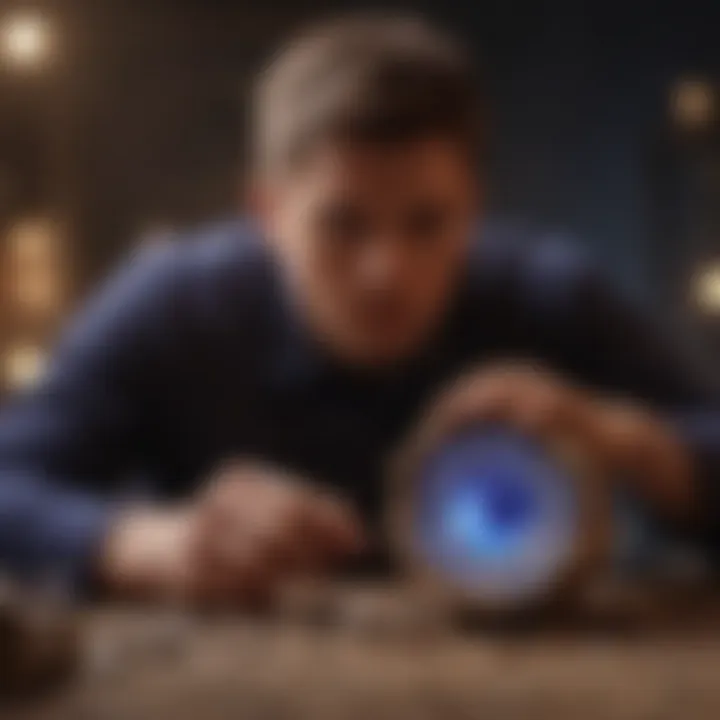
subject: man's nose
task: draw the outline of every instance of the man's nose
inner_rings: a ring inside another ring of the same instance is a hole
[[[361,278],[366,285],[376,287],[386,287],[395,283],[403,274],[407,265],[407,259],[400,240],[392,238],[388,238],[377,242],[366,248],[360,260],[358,268]]]

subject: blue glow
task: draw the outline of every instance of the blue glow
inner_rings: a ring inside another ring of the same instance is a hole
[[[529,587],[547,580],[572,550],[577,530],[576,504],[572,481],[546,454],[540,446],[514,434],[485,428],[457,437],[430,459],[421,478],[416,520],[416,531],[419,547],[429,563],[441,571],[452,581],[477,590],[504,595],[525,592]]]
[[[440,507],[442,532],[448,541],[473,553],[488,554],[502,553],[511,548],[514,540],[521,539],[532,523],[538,510],[538,503],[531,488],[524,487],[511,476],[493,473],[472,484],[463,484],[453,488],[443,500]]]

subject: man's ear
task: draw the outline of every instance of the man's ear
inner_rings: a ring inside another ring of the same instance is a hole
[[[277,234],[277,209],[276,193],[267,179],[253,176],[245,184],[241,192],[243,200],[243,205],[253,222],[260,230],[267,242],[273,242]]]

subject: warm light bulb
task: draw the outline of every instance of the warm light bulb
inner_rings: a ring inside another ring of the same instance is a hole
[[[43,17],[34,15],[27,15],[8,19],[2,32],[2,45],[5,56],[14,63],[25,66],[35,66],[41,64],[49,53],[51,42],[51,36],[49,24]]]
[[[61,239],[58,228],[51,221],[38,218],[17,222],[9,232],[5,263],[6,271],[7,297],[18,311],[37,317],[51,318],[61,309],[66,281],[59,243]]]
[[[5,354],[4,361],[4,377],[6,385],[11,389],[18,390],[28,388],[37,382],[42,375],[45,365],[45,355],[41,348],[33,346],[19,345],[8,349]]]
[[[698,305],[702,311],[709,314],[720,315],[720,262],[706,268],[697,275],[694,288],[694,294]]]
[[[703,128],[711,124],[716,114],[716,99],[714,89],[709,83],[702,80],[684,80],[675,87],[672,94],[672,112],[675,122],[682,127],[690,130]]]

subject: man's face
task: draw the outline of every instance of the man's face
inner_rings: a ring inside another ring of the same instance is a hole
[[[439,140],[423,140],[394,145],[366,144],[331,144],[315,151],[302,167],[267,190],[263,218],[300,309],[319,339],[344,361],[363,366],[387,365],[409,357],[423,345],[445,311],[464,261],[475,210],[475,188],[470,164],[453,144]]]

